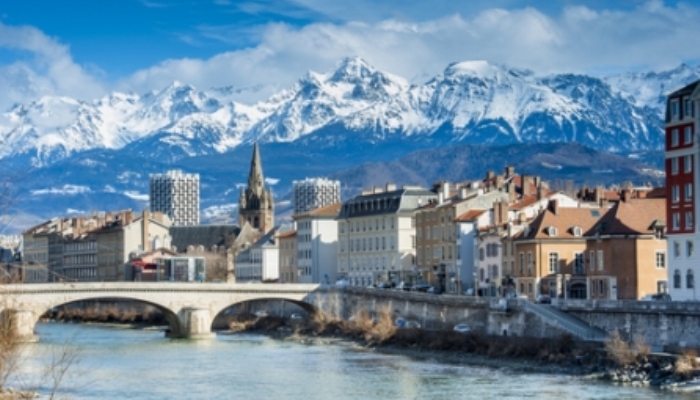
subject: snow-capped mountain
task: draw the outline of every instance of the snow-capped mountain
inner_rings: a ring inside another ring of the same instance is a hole
[[[682,64],[676,68],[670,70],[658,72],[631,72],[609,77],[605,79],[614,91],[619,92],[622,96],[633,104],[638,107],[648,107],[657,110],[660,116],[664,111],[665,107],[666,95],[694,81],[700,79],[700,65],[692,67],[686,64]]]
[[[265,88],[223,88],[202,90],[176,82],[160,91],[143,94],[113,93],[90,103],[62,97],[45,97],[28,104],[16,106],[0,117],[0,157],[30,157],[34,165],[47,165],[74,154],[93,149],[124,149],[133,154],[150,155],[173,161],[200,155],[223,153],[255,140],[271,143],[316,139],[316,143],[352,144],[415,141],[436,146],[448,143],[480,143],[579,142],[596,149],[614,152],[656,150],[662,145],[659,95],[700,77],[700,69],[683,66],[667,72],[622,75],[603,79],[582,75],[537,76],[534,72],[512,69],[482,61],[469,61],[451,64],[445,70],[422,85],[410,85],[405,79],[376,69],[359,57],[343,59],[336,69],[327,73],[310,72],[294,85],[254,104],[245,104],[232,100],[242,90],[257,91]]]

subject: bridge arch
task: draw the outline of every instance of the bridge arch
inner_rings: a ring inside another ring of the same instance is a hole
[[[286,300],[297,304],[313,313],[316,312],[313,292],[318,289],[318,285],[291,284],[240,284],[153,282],[111,282],[109,283],[80,283],[22,284],[0,286],[0,295],[3,299],[0,309],[11,309],[22,337],[33,337],[35,324],[46,311],[58,306],[74,302],[102,299],[120,299],[140,302],[152,305],[163,312],[171,328],[170,337],[193,338],[207,338],[212,336],[211,327],[214,317],[232,305],[252,300]]]

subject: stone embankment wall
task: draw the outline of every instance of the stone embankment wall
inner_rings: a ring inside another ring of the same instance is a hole
[[[624,339],[630,341],[639,336],[647,343],[656,347],[700,347],[700,302],[627,301],[558,300],[554,302],[556,307],[592,325],[611,333],[617,330]]]
[[[467,323],[473,331],[494,335],[527,336],[531,337],[556,338],[565,332],[557,327],[524,310],[520,300],[514,299],[510,300],[500,299],[478,298],[464,296],[438,295],[382,289],[347,287],[348,288],[320,290],[309,296],[308,301],[330,315],[349,319],[355,311],[364,310],[373,313],[388,311],[394,316],[416,321],[425,329],[452,329],[457,323]]]

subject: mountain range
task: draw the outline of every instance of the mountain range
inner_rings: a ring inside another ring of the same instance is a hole
[[[388,163],[413,153],[429,159],[436,155],[420,150],[470,145],[479,150],[468,154],[471,160],[486,152],[498,159],[520,147],[530,154],[546,154],[527,144],[550,143],[580,143],[566,151],[613,153],[632,162],[630,179],[658,178],[663,140],[662,118],[666,93],[700,77],[700,67],[682,65],[669,71],[621,74],[602,78],[579,74],[539,75],[531,71],[514,69],[481,61],[468,61],[451,64],[439,74],[420,84],[374,68],[358,57],[342,59],[335,70],[325,73],[309,72],[295,84],[264,101],[251,105],[238,102],[233,88],[211,88],[202,90],[176,81],[164,89],[144,94],[113,93],[90,102],[64,97],[44,97],[27,104],[18,104],[0,116],[0,157],[6,167],[27,172],[16,189],[20,200],[14,208],[27,217],[44,218],[69,212],[84,212],[122,207],[143,208],[147,192],[148,174],[176,167],[202,174],[202,204],[225,213],[234,207],[238,183],[244,182],[253,140],[263,144],[263,163],[279,195],[288,192],[292,179],[336,173],[351,180],[340,172],[365,163]],[[592,171],[603,171],[595,165],[607,154],[596,157],[585,156]],[[563,177],[565,167],[544,169],[553,178]],[[353,180],[346,187],[371,183]],[[611,180],[593,175],[589,179],[607,182]],[[500,156],[484,146],[505,151]],[[408,176],[392,176],[392,180],[401,181]],[[448,166],[455,160],[441,158]]]

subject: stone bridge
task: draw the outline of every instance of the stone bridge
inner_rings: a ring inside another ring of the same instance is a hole
[[[53,308],[76,301],[109,299],[139,301],[153,306],[163,312],[170,326],[169,337],[197,339],[210,337],[214,335],[211,331],[213,319],[226,308],[239,303],[257,300],[285,300],[297,304],[310,313],[316,313],[318,300],[314,295],[319,285],[307,284],[236,284],[214,283],[174,283],[112,282],[110,283],[63,283],[4,285],[0,286],[0,309],[4,315],[10,317],[14,328],[19,336],[26,341],[36,340],[34,333],[35,324],[44,313]]]

